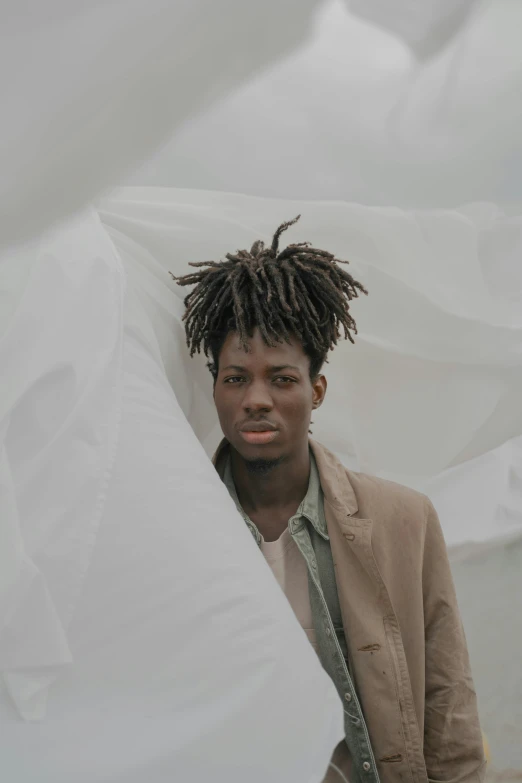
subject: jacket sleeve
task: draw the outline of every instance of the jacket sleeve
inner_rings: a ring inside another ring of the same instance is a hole
[[[426,676],[424,752],[429,780],[447,783],[480,783],[484,780],[486,765],[475,692],[471,674],[466,640],[458,606],[444,538],[437,514],[431,502],[426,498],[426,528],[423,563],[423,582],[425,629],[425,668]]]

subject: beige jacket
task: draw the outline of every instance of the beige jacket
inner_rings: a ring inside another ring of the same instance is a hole
[[[486,765],[466,642],[458,608],[444,540],[437,514],[428,498],[408,488],[370,476],[349,471],[323,446],[311,441],[320,476],[344,628],[350,656],[350,667],[362,706],[382,783],[425,783],[429,780],[450,783],[482,783]]]

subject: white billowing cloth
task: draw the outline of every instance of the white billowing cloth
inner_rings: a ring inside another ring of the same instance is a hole
[[[468,20],[471,13],[481,0],[409,0],[345,0],[352,12],[396,34],[409,45],[419,58],[433,56],[451,40]]]
[[[262,3],[247,3],[237,0],[114,0],[109,2],[74,0],[25,0],[3,0],[0,33],[0,103],[2,107],[0,150],[2,173],[0,184],[0,247],[29,238],[78,209],[101,190],[119,181],[197,113],[204,110],[250,77],[298,48],[309,35],[316,10],[325,7],[325,0],[266,0]],[[435,53],[459,32],[476,0],[396,0],[392,2],[348,0],[353,11],[398,34],[419,55]],[[249,117],[247,137],[260,127],[258,118]],[[351,49],[353,42],[347,37],[344,48]],[[270,123],[276,116],[267,106]]]
[[[175,135],[171,142],[130,179],[132,184],[208,189],[267,197],[314,200],[341,200],[376,206],[388,205],[414,209],[448,207],[476,201],[522,202],[522,48],[520,44],[522,4],[514,0],[478,4],[454,39],[435,57],[418,61],[403,41],[383,28],[385,13],[395,29],[411,25],[422,37],[432,23],[437,27],[441,15],[465,4],[454,0],[359,0],[358,9],[381,11],[380,28],[349,12],[343,0],[329,0],[322,6],[313,35],[301,48],[188,121]],[[412,14],[400,11],[410,4]]]
[[[460,544],[467,540],[487,540],[521,529],[521,515],[497,517],[497,510],[510,503],[510,462],[493,450],[522,432],[522,307],[522,275],[513,261],[522,250],[522,217],[508,215],[492,205],[472,205],[451,211],[407,212],[391,208],[370,208],[338,202],[295,202],[218,193],[156,188],[127,188],[99,202],[100,217],[141,291],[142,305],[155,319],[157,347],[190,421],[209,454],[220,436],[211,398],[210,377],[199,360],[182,360],[198,391],[188,395],[176,375],[171,333],[181,342],[181,299],[187,292],[171,281],[167,269],[178,275],[189,271],[188,261],[222,258],[226,252],[250,246],[255,238],[268,239],[278,224],[302,212],[302,221],[284,235],[284,242],[307,240],[352,261],[349,270],[369,288],[370,295],[351,304],[359,329],[355,346],[341,341],[325,370],[330,383],[326,403],[314,416],[313,436],[337,453],[348,465],[433,491],[434,499],[444,504],[443,524],[449,544]],[[168,312],[168,290],[179,298],[179,307]],[[470,482],[479,470],[481,491],[470,492]],[[454,481],[460,475],[472,474],[467,481]]]
[[[37,244],[2,259],[2,294],[9,306],[1,331],[0,364],[8,373],[1,398],[0,530],[0,778],[15,783],[59,783],[203,781],[320,781],[334,748],[343,735],[342,708],[337,695],[180,408],[153,344],[155,325],[141,305],[131,272],[128,280],[117,252],[95,213],[89,213]],[[170,317],[180,318],[181,302],[167,290],[163,298]],[[179,374],[183,363],[174,338],[168,347]]]
[[[240,0],[90,0],[25,0],[3,0],[0,33],[0,103],[3,112],[0,127],[0,247],[38,233],[54,221],[72,213],[102,189],[119,181],[140,160],[153,153],[186,119],[228,91],[258,69],[292,50],[306,36],[317,0],[279,0],[267,3],[245,3]]]
[[[230,241],[248,245],[252,232],[269,234],[279,219],[278,204],[254,218],[235,206],[223,219],[219,201],[193,205],[189,193],[177,224],[164,231],[174,212],[143,193],[145,203],[129,219],[113,205],[103,214],[129,279],[126,295],[121,261],[93,214],[46,238],[41,245],[8,252],[1,262],[0,359],[10,376],[0,395],[0,671],[0,777],[20,783],[205,781],[224,774],[226,781],[318,781],[342,732],[340,708],[295,622],[271,589],[267,570],[255,551],[179,409],[185,411],[207,450],[216,436],[204,366],[175,351],[182,345],[181,300],[167,274],[173,249],[172,232],[187,235],[174,264],[228,250]],[[2,122],[0,128],[0,234],[2,246],[24,241],[73,212],[220,94],[303,39],[316,2],[296,0],[249,4],[234,0],[116,0],[110,3],[55,0],[45,3],[3,3],[0,48]],[[320,105],[292,108],[285,82],[278,94],[269,73],[268,95],[276,95],[276,108],[257,97],[272,129],[290,127],[291,148],[278,141],[277,168],[258,155],[273,195],[281,195],[289,183],[301,197],[349,197],[345,183],[357,183],[360,202],[425,201],[417,181],[429,181],[427,201],[461,198],[483,182],[493,189],[506,162],[518,159],[519,59],[515,4],[504,3],[504,30],[493,29],[495,52],[480,35],[471,40],[471,69],[457,44],[455,59],[436,62],[407,90],[411,61],[396,41],[384,69],[396,83],[338,61],[331,40],[314,52],[335,92],[298,73],[296,81],[350,115],[350,134],[338,110],[326,123]],[[494,365],[490,343],[482,369],[492,403],[496,377],[500,418],[482,402],[452,427],[451,447],[420,458],[419,470],[471,456],[519,430],[506,387],[517,390],[516,368],[506,377],[519,326],[506,341],[505,326],[469,304],[457,327],[495,329],[502,348]],[[246,185],[265,192],[245,163],[261,151],[253,129],[271,144],[259,117],[239,104],[240,125],[225,104],[226,133],[211,140],[228,175],[242,168]],[[491,259],[518,257],[518,222],[492,214]],[[198,147],[188,179],[175,181],[194,185],[194,170],[205,171],[205,186],[224,187],[218,163],[204,156],[199,135],[186,127]],[[433,52],[439,19],[439,12],[415,39],[417,54]],[[363,106],[344,90],[347,74],[359,74],[370,100]],[[348,431],[345,445],[371,462],[373,451]],[[486,78],[472,79],[478,52],[488,64]],[[434,313],[443,320],[454,311],[437,297]],[[335,137],[320,137],[310,118],[316,116]],[[355,49],[334,17],[344,53]],[[186,531],[197,530],[209,544],[192,555],[198,539]],[[465,376],[465,362],[455,349],[459,379]],[[411,264],[404,279],[394,270],[403,289],[410,288]],[[496,112],[478,110],[493,95]],[[318,420],[317,432],[326,442],[329,429]],[[320,219],[307,226],[322,240]],[[372,345],[372,325],[365,324],[365,344]],[[169,185],[173,171],[159,163]],[[391,26],[408,41],[404,25]],[[431,363],[439,343],[427,348]],[[489,159],[489,173],[475,162]],[[453,14],[453,33],[463,21]],[[439,147],[440,138],[457,142]]]
[[[59,670],[73,660],[66,629],[74,614],[74,608],[93,553],[111,466],[114,459],[121,408],[121,364],[123,271],[110,240],[101,228],[95,212],[64,231],[51,236],[41,245],[28,246],[1,260],[3,313],[0,332],[0,365],[4,374],[0,402],[1,449],[0,586],[0,668],[14,704],[23,717],[39,719],[44,715],[48,687]]]

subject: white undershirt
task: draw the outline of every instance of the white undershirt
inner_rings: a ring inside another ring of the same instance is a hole
[[[307,566],[305,561],[287,527],[277,541],[267,542],[261,539],[261,550],[274,575],[290,604],[301,626],[305,631],[310,642],[317,652],[316,634],[313,629],[312,616],[309,593]]]

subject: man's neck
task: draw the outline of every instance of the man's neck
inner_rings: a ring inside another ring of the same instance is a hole
[[[265,473],[250,472],[244,460],[235,450],[231,448],[231,465],[234,482],[239,501],[244,511],[255,524],[266,541],[276,540],[285,529],[291,516],[295,514],[307,491],[310,473],[310,457],[308,443],[301,453],[276,465]]]

